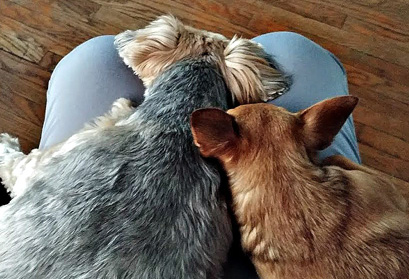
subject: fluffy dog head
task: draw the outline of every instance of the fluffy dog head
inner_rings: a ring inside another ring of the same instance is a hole
[[[161,16],[150,24],[146,28],[134,31],[129,30],[117,35],[115,42],[120,55],[126,64],[131,67],[148,88],[153,80],[165,69],[173,63],[185,59],[191,59],[204,60],[217,65],[223,75],[227,85],[232,93],[234,99],[242,104],[270,100],[277,97],[287,90],[288,86],[287,80],[274,64],[272,59],[259,44],[246,39],[235,37],[230,40],[219,34],[196,29],[190,26],[186,26],[173,16]]]

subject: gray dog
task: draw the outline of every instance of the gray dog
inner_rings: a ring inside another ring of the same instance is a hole
[[[145,101],[136,109],[131,107],[129,101],[122,99],[115,102],[111,111],[65,141],[47,150],[35,150],[26,156],[20,151],[16,140],[5,134],[0,134],[0,175],[14,199],[7,205],[0,207],[0,278],[14,279],[29,278],[77,279],[114,278],[173,278],[178,279],[219,278],[231,243],[232,233],[225,200],[221,190],[221,179],[216,167],[202,159],[194,145],[189,126],[189,117],[195,109],[206,107],[230,108],[233,103],[247,103],[270,99],[285,91],[287,84],[285,78],[275,69],[261,47],[250,41],[238,38],[228,40],[220,35],[185,26],[172,16],[163,16],[144,29],[119,34],[116,41],[121,57],[142,79],[147,87]]]

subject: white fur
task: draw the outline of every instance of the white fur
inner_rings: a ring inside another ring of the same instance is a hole
[[[121,98],[114,102],[110,111],[103,116],[96,118],[93,122],[86,124],[84,128],[79,132],[75,134],[63,142],[45,150],[34,149],[27,156],[22,152],[18,143],[18,139],[14,138],[6,133],[0,134],[0,176],[6,189],[14,199],[24,193],[27,189],[27,185],[30,185],[29,180],[41,178],[41,169],[48,164],[54,159],[63,156],[81,144],[85,140],[90,137],[97,137],[100,130],[108,128],[118,124],[122,120],[128,118],[134,110],[129,99]]]

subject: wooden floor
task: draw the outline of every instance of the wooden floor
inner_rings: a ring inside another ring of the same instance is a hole
[[[58,61],[78,44],[90,38],[103,34],[115,34],[126,29],[136,29],[144,26],[158,15],[172,13],[188,23],[200,28],[222,33],[228,37],[237,33],[248,38],[272,31],[289,30],[298,32],[317,42],[337,55],[347,68],[350,93],[362,99],[354,114],[361,155],[365,164],[394,177],[398,184],[409,188],[409,124],[409,2],[405,0],[279,0],[271,1],[249,0],[178,0],[174,1],[166,0],[86,0],[0,0],[0,132],[9,132],[19,137],[26,152],[38,145],[44,113],[44,108],[47,85],[51,72]]]

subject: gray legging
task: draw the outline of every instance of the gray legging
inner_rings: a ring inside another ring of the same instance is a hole
[[[114,36],[100,36],[84,43],[77,47],[60,61],[52,74],[47,95],[46,115],[40,144],[40,148],[44,148],[64,140],[81,128],[85,122],[103,114],[108,110],[114,100],[120,97],[130,98],[137,103],[142,102],[144,89],[140,80],[126,67],[118,56],[113,44]],[[327,98],[348,94],[347,80],[345,71],[342,65],[334,55],[310,40],[298,34],[290,32],[276,32],[257,36],[254,40],[262,44],[267,52],[271,53],[285,71],[292,76],[293,82],[290,91],[271,102],[294,112],[305,108]],[[360,163],[358,148],[352,117],[350,117],[330,147],[320,153],[321,158],[336,154],[341,154],[354,161]]]
[[[43,128],[40,148],[45,148],[64,140],[81,128],[84,123],[97,116],[104,114],[110,107],[114,100],[120,97],[129,98],[139,104],[143,98],[144,87],[138,77],[133,74],[132,70],[126,67],[118,56],[113,44],[114,36],[102,36],[90,40],[77,47],[60,62],[52,74],[47,95],[46,117]],[[278,32],[262,35],[254,39],[265,47],[283,67],[284,71],[292,76],[293,82],[290,91],[272,102],[294,112],[308,107],[324,99],[336,96],[348,94],[347,80],[344,68],[335,56],[310,40],[298,34],[289,32]],[[321,158],[336,154],[341,154],[354,161],[360,163],[358,148],[352,117],[350,117],[330,147],[320,153]],[[229,258],[225,278],[243,279],[258,278],[248,261],[240,254],[237,242]]]

